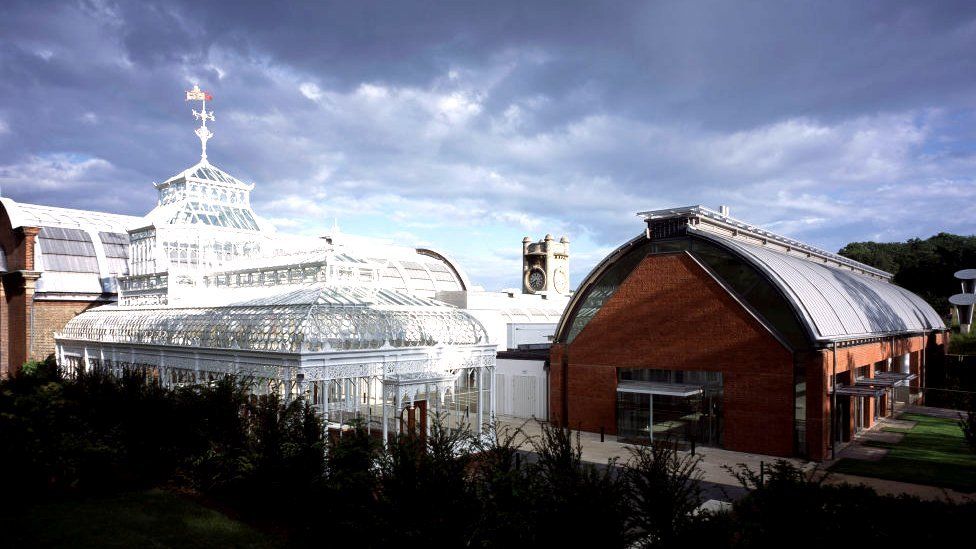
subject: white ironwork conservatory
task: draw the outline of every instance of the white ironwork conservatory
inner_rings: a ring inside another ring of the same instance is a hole
[[[400,247],[381,242],[347,238],[337,232],[324,239],[281,235],[250,208],[250,186],[208,163],[205,144],[212,135],[205,122],[214,118],[205,108],[208,96],[195,87],[186,99],[203,101],[203,108],[193,113],[204,122],[197,130],[203,152],[201,162],[158,185],[159,205],[127,231],[130,242],[127,275],[118,276],[119,303],[91,309],[73,318],[56,337],[58,362],[69,375],[86,369],[141,370],[167,385],[207,382],[232,373],[252,380],[254,393],[277,392],[287,399],[304,394],[333,428],[357,419],[384,436],[430,420],[436,412],[450,426],[468,425],[478,429],[492,417],[495,349],[481,323],[466,311],[434,299],[437,291],[466,291],[468,279],[446,256],[430,250]]]

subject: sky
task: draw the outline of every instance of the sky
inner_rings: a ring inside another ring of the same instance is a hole
[[[442,250],[457,260],[475,282],[489,289],[520,286],[522,237],[569,236],[574,286],[606,253],[643,230],[637,211],[690,205],[731,206],[732,216],[833,251],[854,240],[896,241],[946,232],[974,234],[976,225],[976,2],[599,2],[545,1],[409,2],[151,2],[4,0],[0,5],[0,192],[17,201],[143,216],[157,204],[152,181],[162,181],[199,161],[199,143],[184,92],[196,83],[214,95],[210,162],[254,185],[252,207],[284,232],[320,235],[337,223],[342,231]]]

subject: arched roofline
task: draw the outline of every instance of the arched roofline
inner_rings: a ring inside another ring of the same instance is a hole
[[[648,240],[647,234],[640,234],[612,251],[587,274],[571,297],[557,325],[553,340],[557,343],[565,343],[565,335],[568,328],[569,319],[575,317],[578,308],[589,292],[592,286],[606,270],[636,246]]]
[[[591,287],[602,275],[609,268],[625,256],[636,246],[648,240],[646,235],[639,235],[613,251],[587,275],[579,289],[573,296],[558,324],[554,340],[558,342],[564,342],[564,330],[568,328],[570,318],[575,317],[576,309],[581,301],[585,298]],[[779,341],[788,348],[792,348],[779,331],[743,300],[715,273],[706,265],[695,258],[696,262],[744,307]],[[757,274],[767,281],[777,292],[782,300],[790,306],[796,316],[797,312],[779,284],[770,278],[765,271],[759,268],[751,261],[736,251],[710,239],[706,239],[738,258],[745,261],[756,270]],[[797,319],[809,341],[814,343],[815,339],[807,323]]]
[[[380,349],[456,347],[488,345],[488,333],[481,321],[466,311],[436,301],[386,289],[371,291],[356,287],[322,286],[313,285],[231,304],[139,307],[135,306],[100,307],[86,311],[72,318],[61,331],[54,335],[57,340],[150,345],[160,347],[190,347],[284,353],[323,352]]]
[[[0,205],[2,205],[3,209],[10,224],[10,229],[15,229],[25,225],[26,215],[18,203],[10,198],[4,197],[0,197]]]
[[[821,336],[818,331],[816,322],[800,299],[784,280],[767,265],[761,261],[728,244],[723,237],[688,228],[687,236],[697,238],[720,248],[751,267],[760,276],[772,286],[780,297],[787,305],[800,325],[811,347],[820,347],[837,342],[919,334],[938,331],[939,327],[914,329],[895,331],[884,331]],[[578,290],[571,299],[557,326],[554,341],[565,344],[571,321],[577,316],[579,308],[588,295],[594,285],[606,271],[629,253],[637,246],[648,241],[646,235],[639,235],[617,248],[605,258],[585,277]],[[905,289],[887,282],[877,281],[877,283],[893,286],[898,298],[916,310],[912,311],[924,326],[931,323],[920,308],[924,307],[932,308],[919,297]],[[776,328],[760,316],[762,323],[775,332]],[[707,266],[703,265],[710,274],[717,277]],[[788,256],[797,261],[807,261],[800,258]],[[860,276],[850,272],[850,276]],[[743,306],[750,307],[744,301]]]
[[[805,334],[809,343],[814,347],[818,340],[817,336],[812,327],[812,320],[803,308],[798,306],[789,296],[781,281],[770,273],[767,268],[739,251],[726,245],[720,237],[714,237],[706,232],[690,229],[688,234],[692,237],[698,237],[721,248],[749,265],[765,280],[774,288],[782,301],[789,307]],[[761,323],[773,332],[777,332],[776,328],[760,315],[756,314]],[[707,270],[711,273],[707,266],[703,266]],[[749,307],[744,302],[743,306]],[[727,290],[732,293],[731,289]],[[727,286],[723,283],[723,287]]]
[[[22,227],[52,227],[90,229],[96,231],[125,233],[129,225],[138,221],[140,217],[88,210],[31,204],[24,204],[7,197],[0,197],[0,202],[13,230]],[[39,219],[28,210],[37,209],[45,214],[63,216],[61,220],[47,220]]]
[[[471,287],[470,281],[464,270],[449,256],[441,252],[428,248],[416,248],[416,252],[421,255],[427,256],[441,261],[451,270],[461,283],[462,291],[468,291]]]
[[[689,227],[688,234],[694,237],[698,237],[715,245],[743,260],[759,272],[764,278],[772,283],[800,320],[813,346],[823,346],[843,341],[868,339],[921,334],[938,331],[939,327],[888,331],[867,332],[839,335],[819,335],[817,324],[803,300],[773,268],[757,258],[745,253],[733,246],[727,244],[728,239]],[[866,284],[883,284],[891,287],[898,296],[914,309],[913,314],[924,313],[921,308],[926,307],[937,317],[937,313],[919,296],[893,283],[838,269],[829,265],[810,262],[815,265],[858,279]],[[808,260],[775,252],[792,260],[808,262]]]

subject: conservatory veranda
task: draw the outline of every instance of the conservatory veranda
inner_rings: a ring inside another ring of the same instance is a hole
[[[136,306],[107,306],[90,310],[70,321],[58,336],[58,359],[69,375],[89,368],[116,372],[137,369],[168,386],[207,382],[229,373],[251,379],[255,394],[280,393],[285,399],[304,394],[333,429],[358,419],[372,431],[386,435],[425,425],[437,413],[448,427],[479,429],[492,415],[492,387],[495,352],[481,324],[466,312],[433,300],[383,288],[341,287],[311,284],[281,293],[281,288],[269,288],[270,295],[227,305],[154,307]]]

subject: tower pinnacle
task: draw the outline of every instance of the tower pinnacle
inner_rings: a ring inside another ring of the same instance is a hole
[[[206,102],[213,99],[211,94],[201,90],[197,84],[194,84],[193,90],[186,91],[186,101],[202,101],[201,111],[192,110],[195,119],[201,120],[201,126],[194,131],[201,141],[201,161],[207,164],[207,154],[206,149],[207,141],[214,135],[207,127],[207,120],[214,121],[213,111],[206,111]]]

